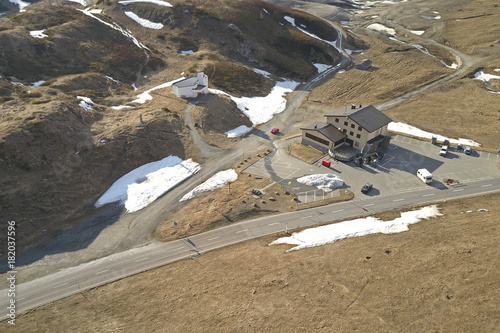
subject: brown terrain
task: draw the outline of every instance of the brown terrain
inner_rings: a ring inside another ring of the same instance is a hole
[[[155,332],[299,332],[402,332],[496,332],[500,326],[499,278],[500,196],[496,194],[437,203],[443,216],[412,225],[408,232],[348,239],[324,246],[286,253],[287,246],[267,246],[280,235],[270,236],[207,253],[195,259],[178,262],[62,299],[17,316],[16,331],[31,332],[73,331],[78,332],[142,331]],[[1,80],[0,90],[13,99],[0,104],[2,140],[0,147],[2,167],[2,218],[20,220],[26,243],[43,244],[93,214],[91,203],[119,177],[137,166],[171,155],[204,161],[184,122],[187,102],[176,98],[167,90],[153,92],[154,100],[132,110],[113,110],[109,106],[129,103],[138,94],[129,86],[113,87],[115,83],[97,74],[80,86],[77,79],[90,73],[63,78],[42,88],[11,87]],[[296,133],[300,126],[321,119],[329,110],[353,103],[380,105],[388,116],[438,134],[471,139],[482,144],[482,149],[493,151],[500,149],[499,79],[485,83],[472,78],[478,70],[500,76],[499,41],[500,4],[485,0],[445,2],[413,1],[388,5],[380,4],[356,14],[325,5],[323,0],[301,4],[303,10],[323,16],[352,18],[343,28],[349,49],[364,51],[351,54],[355,60],[370,58],[374,65],[368,72],[353,69],[330,76],[309,92],[299,110],[291,116]],[[242,173],[237,182],[179,206],[158,226],[153,236],[161,240],[174,239],[253,216],[295,209],[293,196],[277,185],[270,192],[279,200],[253,199],[247,191],[267,185],[270,181]],[[176,50],[160,49],[162,38],[169,40],[183,29],[195,29],[190,23],[179,19],[164,37],[147,38],[150,32],[138,29],[134,35],[161,50],[150,68],[137,75],[141,67],[111,76],[123,80],[132,75],[146,90],[178,76],[180,72],[192,73],[219,64],[231,63],[233,72],[241,75],[241,64],[257,66],[237,52],[237,45],[214,51],[210,38],[231,42],[225,35],[189,40],[177,37]],[[222,97],[211,97],[191,108],[192,121],[200,125],[199,134],[210,145],[230,149],[242,139],[227,139],[223,132],[247,122],[232,102]],[[79,108],[76,96],[84,94],[89,82],[97,82],[92,96],[97,105],[91,112]],[[245,77],[253,83],[255,95],[265,95],[272,85],[267,81],[262,82],[247,69]],[[396,28],[396,41],[365,27],[373,22]],[[294,61],[287,64],[261,60],[268,70],[281,76],[288,71],[281,66],[298,67]],[[171,230],[172,220],[189,213],[193,225]],[[304,81],[311,77],[311,69],[297,70],[289,75]],[[220,18],[199,25],[213,32]],[[181,57],[174,53],[191,48],[199,52]],[[377,215],[389,221],[399,212],[391,211]],[[243,156],[239,170],[258,156]],[[416,50],[411,44],[423,45],[434,57]],[[318,58],[338,60],[330,49]],[[136,128],[140,113],[149,125]],[[459,69],[446,68],[438,59],[449,65],[457,62]],[[193,5],[204,9],[205,1],[191,1]],[[427,31],[419,36],[403,29]],[[196,11],[201,23],[206,11]],[[437,16],[439,12],[440,19],[421,18],[425,15]],[[117,20],[119,10],[109,12]],[[213,121],[216,114],[225,122]],[[285,6],[292,2],[274,1]],[[241,89],[231,93],[245,95]],[[161,67],[166,58],[169,66]],[[483,207],[490,212],[477,212]]]
[[[265,237],[204,254],[196,259],[182,261],[65,298],[18,316],[16,323],[16,332],[52,332],[57,326],[57,331],[100,332],[309,332],[496,332],[500,325],[499,280],[500,248],[499,209],[500,194],[438,203],[442,217],[432,218],[410,226],[410,231],[389,235],[378,234],[343,240],[332,244],[286,253],[287,245],[267,245],[281,235]],[[399,213],[395,211],[379,215],[385,220],[393,219]],[[8,330],[8,323],[3,321],[2,328]],[[486,208],[491,212],[477,212]]]
[[[266,95],[275,83],[254,72],[252,67],[259,67],[275,74],[303,81],[313,76],[316,70],[312,62],[335,63],[339,56],[336,50],[280,24],[289,9],[255,1],[236,1],[226,5],[226,11],[215,11],[210,1],[173,1],[174,9],[147,4],[130,4],[127,8],[154,22],[161,21],[166,27],[157,33],[134,23],[123,13],[125,7],[115,2],[105,2],[102,18],[130,27],[135,37],[148,46],[147,50],[139,48],[120,33],[79,12],[80,5],[67,1],[64,5],[43,0],[27,8],[34,9],[0,18],[0,43],[3,53],[0,69],[0,202],[2,220],[15,220],[18,228],[18,251],[23,252],[49,243],[58,236],[95,214],[92,205],[115,180],[138,166],[172,155],[202,163],[206,160],[194,142],[186,122],[187,101],[175,97],[169,88],[152,91],[153,100],[143,104],[133,103],[139,93],[171,80],[203,71],[210,75],[210,86],[238,96],[243,94]],[[251,122],[227,98],[211,95],[206,104],[194,108],[193,119],[201,125],[201,134],[209,144],[223,148],[230,148],[241,139],[228,140],[223,132]],[[308,24],[318,35],[332,40],[336,39],[336,31],[321,20],[305,13],[296,12],[297,20]],[[80,108],[78,95],[91,98],[94,104],[91,110]],[[47,38],[30,38],[28,31],[46,29]],[[262,6],[274,14],[262,17]],[[194,50],[194,54],[180,55],[182,50]],[[141,115],[147,126],[137,127]],[[111,107],[119,105],[134,106],[117,110]],[[46,81],[38,86],[30,86],[39,80]],[[227,28],[231,22],[236,29]],[[6,254],[0,251],[0,258]]]

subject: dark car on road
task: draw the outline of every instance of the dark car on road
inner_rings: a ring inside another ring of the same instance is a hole
[[[365,194],[366,194],[372,189],[373,185],[371,183],[367,183],[362,187],[361,192]]]

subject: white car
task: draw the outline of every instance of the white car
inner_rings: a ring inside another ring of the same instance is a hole
[[[448,146],[444,145],[446,146],[442,146],[440,151],[439,154],[441,156],[446,156],[448,148]]]

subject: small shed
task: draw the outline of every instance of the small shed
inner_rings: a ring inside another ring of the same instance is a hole
[[[355,64],[355,68],[361,70],[365,70],[369,69],[372,65],[372,61],[368,59],[363,59]]]

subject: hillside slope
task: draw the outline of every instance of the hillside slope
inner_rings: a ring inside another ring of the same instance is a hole
[[[18,251],[41,244],[69,229],[94,212],[92,204],[115,180],[136,167],[172,155],[204,162],[184,123],[185,101],[177,98],[167,89],[155,91],[153,100],[143,104],[133,103],[138,93],[168,81],[204,70],[209,76],[211,86],[235,95],[266,95],[274,85],[274,80],[256,73],[251,69],[259,68],[279,76],[299,80],[306,80],[318,72],[313,63],[334,64],[339,60],[339,53],[332,46],[300,32],[283,18],[287,14],[325,40],[336,40],[336,32],[331,26],[310,15],[258,1],[221,1],[217,7],[213,1],[171,1],[172,7],[148,3],[121,4],[116,1],[100,2],[90,10],[75,2],[40,1],[24,8],[26,11],[0,17],[0,166],[0,207],[2,220],[15,220],[18,226]],[[223,132],[249,122],[233,103],[215,96],[215,100],[201,108],[207,110],[199,116],[207,136],[223,138]],[[133,13],[141,18],[161,25],[161,29],[153,29],[135,22],[128,13]],[[144,127],[136,127],[140,115],[148,124]],[[210,118],[215,115],[228,121],[215,123]],[[92,105],[81,104],[87,97],[92,101]],[[232,139],[223,146],[231,147]],[[126,108],[111,108],[121,105]]]

